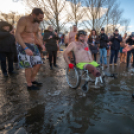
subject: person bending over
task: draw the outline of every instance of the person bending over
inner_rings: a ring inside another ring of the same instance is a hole
[[[95,68],[100,65],[94,61],[93,61],[91,52],[88,47],[88,44],[86,42],[86,32],[82,30],[81,30],[77,32],[75,39],[76,41],[71,42],[64,52],[63,55],[65,60],[68,64],[70,69],[73,69],[74,68],[74,64],[72,64],[68,57],[68,53],[72,52],[73,50],[75,57],[76,63],[76,67],[80,69],[87,69],[91,74],[92,72],[93,76],[98,77],[101,75],[99,71]]]

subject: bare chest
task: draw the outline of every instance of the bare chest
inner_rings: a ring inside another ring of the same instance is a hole
[[[78,52],[86,52],[85,49],[86,45],[77,44],[75,48],[75,51]]]
[[[39,24],[35,23],[30,23],[29,21],[26,25],[25,30],[25,32],[31,33],[35,33],[38,32]]]

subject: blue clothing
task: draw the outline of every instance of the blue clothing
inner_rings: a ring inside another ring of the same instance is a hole
[[[113,58],[114,60],[115,65],[117,62],[119,50],[111,50],[110,63],[111,65],[113,62]]]
[[[44,36],[44,33],[41,33],[42,36]]]
[[[111,50],[120,50],[120,42],[122,41],[122,37],[120,35],[116,35],[114,36],[110,39],[111,43],[112,41]],[[117,36],[119,38],[114,38]]]
[[[120,47],[120,53],[123,53],[123,51],[122,51],[124,47]]]
[[[105,47],[103,48],[101,48],[100,51],[100,61],[101,65],[103,63],[106,65],[107,63],[107,51]],[[102,60],[103,57],[103,61]]]

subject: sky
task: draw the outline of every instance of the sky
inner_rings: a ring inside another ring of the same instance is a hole
[[[130,19],[130,23],[129,26],[130,24],[129,31],[134,32],[134,0],[119,0],[120,5],[120,9],[121,7],[124,11],[123,16],[123,18]]]
[[[131,20],[129,25],[130,25],[129,27],[129,31],[134,32],[134,16],[133,18],[134,14],[134,9],[133,11],[134,7],[134,0],[118,0],[120,4],[120,9],[121,7],[124,11],[123,16],[123,18],[129,19]],[[23,7],[22,3],[18,2],[14,2],[12,1],[16,1],[18,0],[0,0],[0,11],[4,11],[2,12],[8,13],[10,10],[17,11],[21,14],[24,14],[25,10],[24,5]],[[24,0],[20,0],[18,1],[23,1]]]
[[[14,1],[18,1],[16,0],[0,0],[0,11],[5,12],[3,13],[8,13],[9,11],[13,11],[17,12],[21,14],[24,14],[25,10],[25,9],[21,2],[12,2]],[[21,1],[23,0],[19,0]]]

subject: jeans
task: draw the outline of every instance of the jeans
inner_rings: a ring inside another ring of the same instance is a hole
[[[128,51],[127,54],[127,68],[128,68],[130,60],[131,52],[133,55],[133,62],[132,66],[134,67],[134,50],[130,50],[132,51]]]
[[[101,50],[100,48],[100,61],[101,65],[103,62],[106,66],[107,62],[107,52],[106,48],[102,48]],[[102,58],[103,56],[103,60],[102,62]]]
[[[13,66],[14,54],[11,52],[0,52],[1,68],[1,69],[3,73],[7,73],[7,69],[6,60],[7,57],[8,65],[8,70],[10,74],[13,70]]]
[[[58,51],[48,51],[49,55],[49,59],[50,67],[52,66],[52,56],[54,59],[54,65],[56,65],[57,52]]]
[[[113,62],[113,58],[114,60],[115,65],[117,62],[119,50],[111,50],[110,63],[111,65]]]

